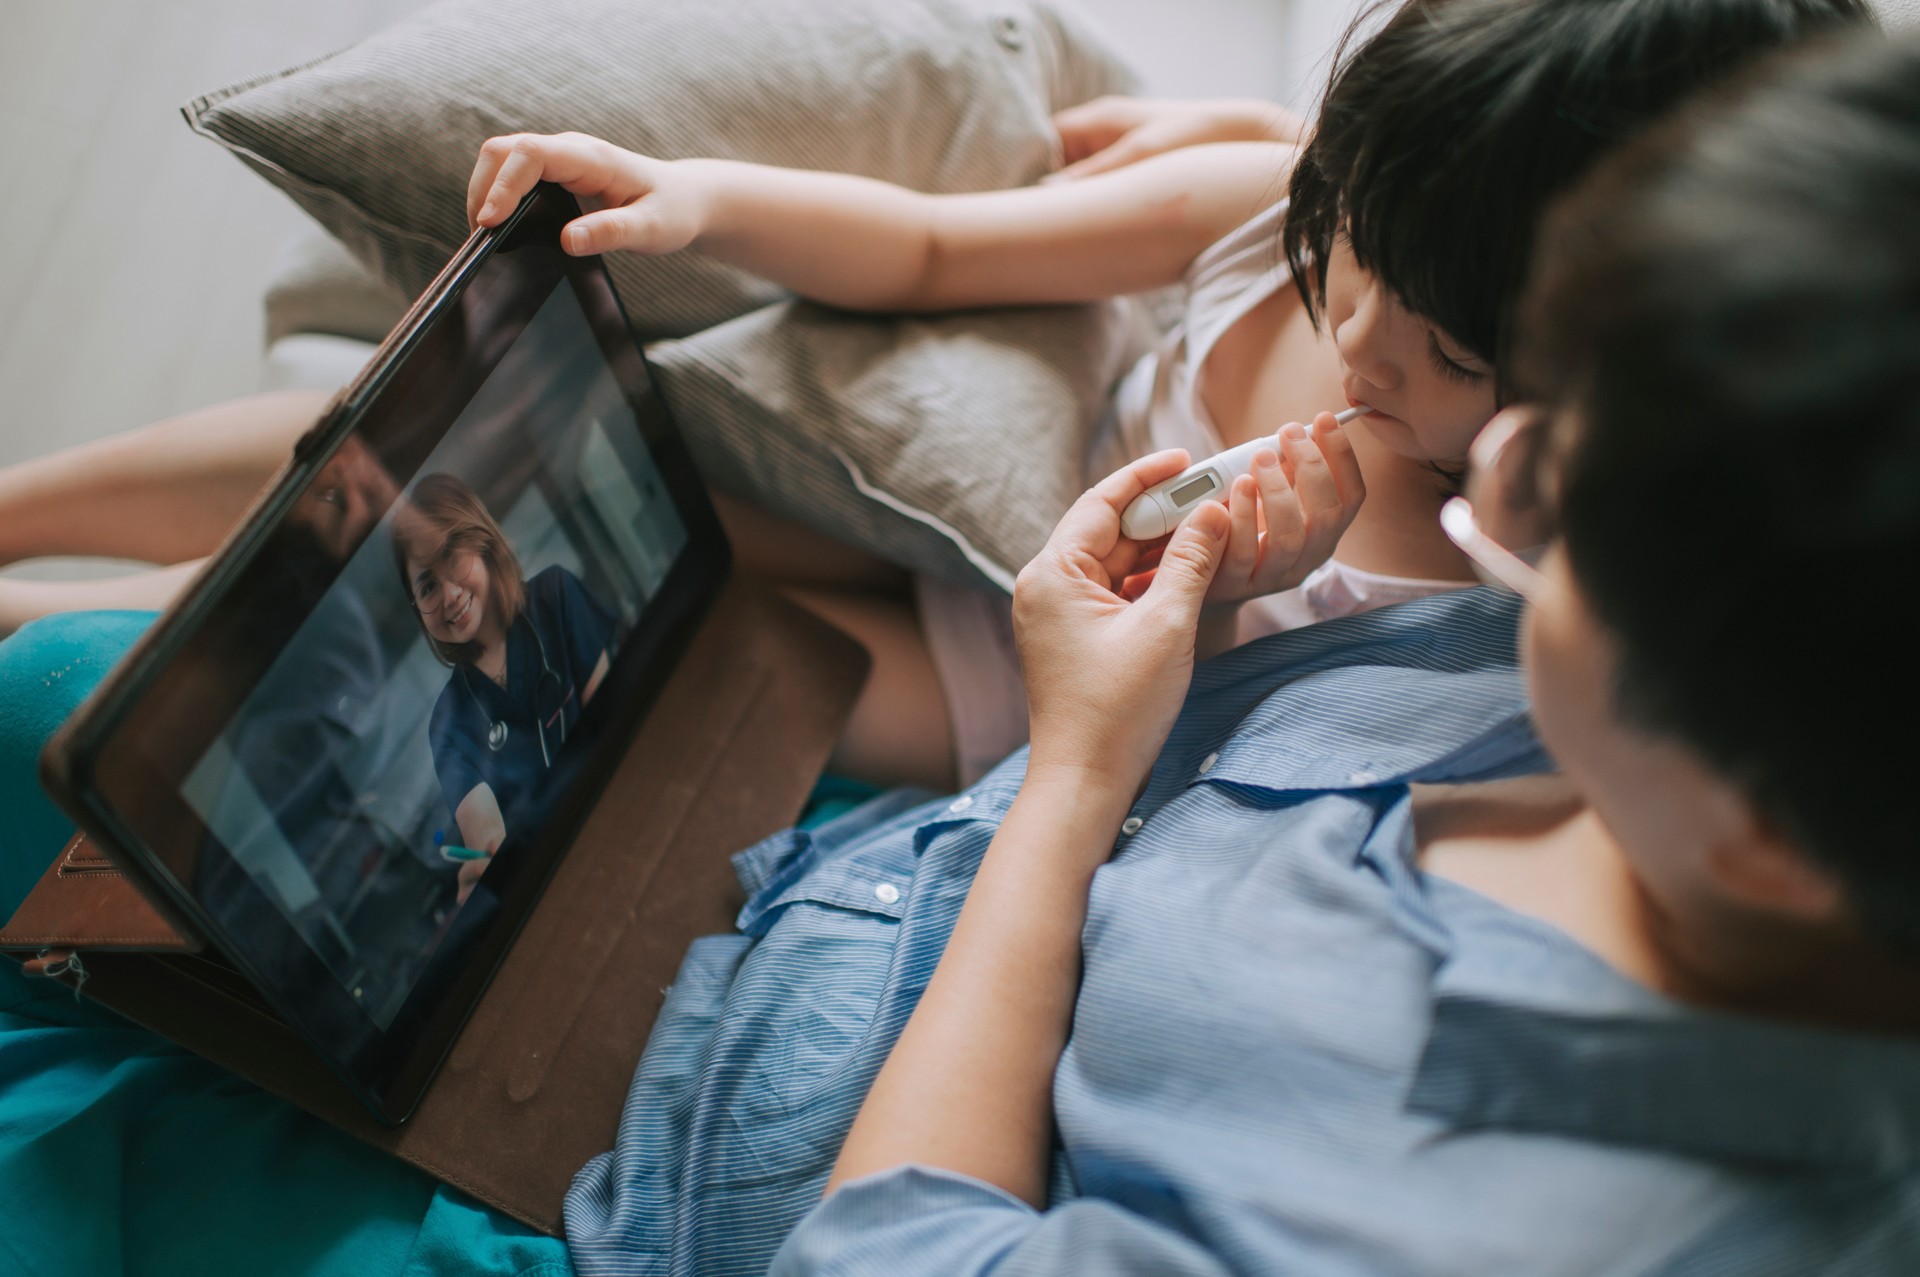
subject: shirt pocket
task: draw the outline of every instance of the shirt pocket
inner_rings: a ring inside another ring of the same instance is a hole
[[[910,833],[927,802],[923,792],[903,789],[880,795],[859,807],[812,830],[795,827],[781,831],[734,856],[734,867],[748,898],[736,922],[741,931],[754,936],[764,935],[778,910],[801,899],[898,918],[912,873]]]
[[[821,1122],[843,1136],[875,1072],[892,1045],[893,1032],[876,1027],[876,1014],[887,1001],[894,974],[899,922],[887,909],[853,909],[815,899],[794,899],[777,912],[778,923],[759,943],[737,992],[736,1005],[756,1006],[758,1023],[741,1047],[740,1092],[743,1126],[755,1141],[771,1138],[753,1161],[766,1166],[786,1160],[774,1153],[801,1132],[781,1125],[805,1117],[804,1127],[818,1131]]]

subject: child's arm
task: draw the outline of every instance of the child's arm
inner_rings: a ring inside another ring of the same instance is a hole
[[[468,212],[475,225],[496,225],[539,180],[554,181],[578,195],[590,212],[563,231],[563,246],[572,253],[669,252],[691,247],[824,303],[860,310],[918,311],[1089,300],[1175,284],[1205,247],[1283,195],[1292,148],[1267,142],[1192,146],[1082,181],[977,194],[932,196],[865,178],[715,160],[659,161],[580,135],[495,137],[483,146],[470,186]]]
[[[1117,169],[1165,152],[1201,144],[1234,141],[1260,141],[1298,144],[1307,130],[1304,119],[1283,107],[1256,99],[1193,100],[1139,98],[1109,95],[1063,110],[1053,117],[1066,162],[1063,168],[1042,180],[1048,182],[1078,179]]]

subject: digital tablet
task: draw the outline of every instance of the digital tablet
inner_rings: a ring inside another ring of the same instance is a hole
[[[558,230],[580,210],[558,187],[542,186],[501,227],[474,235],[298,447],[292,461],[191,588],[51,744],[42,764],[47,783],[135,880],[314,1047],[380,1120],[402,1122],[418,1101],[728,570],[729,548],[600,262],[563,255]]]

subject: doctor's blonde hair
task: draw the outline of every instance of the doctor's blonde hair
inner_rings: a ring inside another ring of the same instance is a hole
[[[487,568],[489,583],[487,606],[509,628],[525,606],[526,591],[522,568],[507,538],[478,494],[462,480],[448,473],[432,473],[421,477],[399,503],[392,526],[392,543],[396,573],[410,601],[414,597],[408,562],[431,563],[450,550],[468,550],[478,555]],[[436,656],[446,665],[471,664],[481,654],[478,643],[443,644],[426,631],[425,621],[416,610],[416,619]]]

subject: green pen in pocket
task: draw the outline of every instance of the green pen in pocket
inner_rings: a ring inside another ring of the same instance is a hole
[[[436,830],[435,839],[441,858],[454,863],[472,862],[490,858],[491,853],[444,841],[444,834]]]

